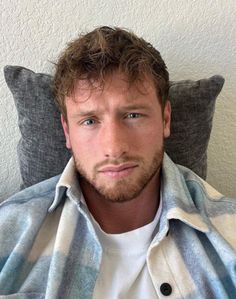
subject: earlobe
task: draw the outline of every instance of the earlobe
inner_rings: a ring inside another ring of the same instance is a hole
[[[168,138],[170,136],[170,132],[171,116],[171,108],[170,101],[168,100],[165,105],[163,116],[164,124],[164,138]]]
[[[62,114],[61,116],[61,122],[64,132],[64,133],[66,140],[66,147],[69,149],[71,149],[71,145],[69,133],[69,129],[68,124],[64,116]]]

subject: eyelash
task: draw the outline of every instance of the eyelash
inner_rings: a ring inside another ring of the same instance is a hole
[[[87,119],[81,122],[81,124],[86,126],[90,126],[96,123],[96,120],[92,118],[88,118],[90,119]],[[87,123],[86,125],[86,122],[92,122],[90,121],[94,122],[89,124]]]
[[[90,126],[96,124],[98,121],[96,119],[92,118],[89,118],[84,120],[80,123],[81,125]],[[125,117],[125,118],[130,119],[137,119],[143,116],[141,113],[133,112],[132,113],[128,113]],[[88,123],[89,122],[91,123]]]
[[[135,112],[131,112],[133,113],[129,113],[127,116],[127,118],[136,119],[136,118],[140,118],[142,115],[142,114]],[[136,115],[136,117],[129,117],[132,115]]]

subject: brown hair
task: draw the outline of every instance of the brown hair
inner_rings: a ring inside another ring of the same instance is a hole
[[[56,65],[56,70],[53,82],[53,88],[57,104],[62,114],[66,117],[65,96],[70,96],[73,91],[76,80],[87,80],[92,85],[97,81],[104,85],[106,76],[117,70],[125,74],[130,85],[148,75],[152,78],[155,85],[158,97],[160,100],[163,108],[168,97],[169,81],[169,75],[165,64],[160,54],[151,44],[140,38],[131,32],[117,27],[113,28],[105,26],[96,29],[86,34],[78,36],[79,38],[69,43],[67,47],[62,53]]]

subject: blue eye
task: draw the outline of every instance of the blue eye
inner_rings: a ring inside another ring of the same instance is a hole
[[[139,113],[129,113],[127,116],[127,118],[140,118],[141,116],[141,114]]]
[[[93,119],[87,119],[81,123],[86,126],[90,126],[94,124],[95,124],[95,120]]]

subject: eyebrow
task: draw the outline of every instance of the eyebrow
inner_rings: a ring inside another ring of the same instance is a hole
[[[121,112],[129,110],[149,110],[152,108],[146,105],[129,104],[131,105],[127,105],[117,109],[119,110],[117,111]],[[83,117],[95,115],[99,112],[100,113],[101,111],[95,109],[91,109],[91,110],[84,111],[80,111],[76,113],[73,114],[72,117],[73,118]]]
[[[124,106],[120,109],[123,110],[147,110],[151,108],[147,105],[137,104],[130,104],[125,106]]]
[[[135,105],[127,105],[117,109],[119,110],[117,111],[121,112],[129,110],[150,110],[150,107],[149,107],[145,105],[139,105],[133,104]],[[80,117],[95,115],[98,113],[102,112],[98,110],[93,109],[95,110],[80,111],[72,115],[73,118]]]
[[[83,117],[88,116],[94,115],[99,111],[97,110],[90,110],[86,111],[82,111],[73,113],[71,116],[73,118]]]

